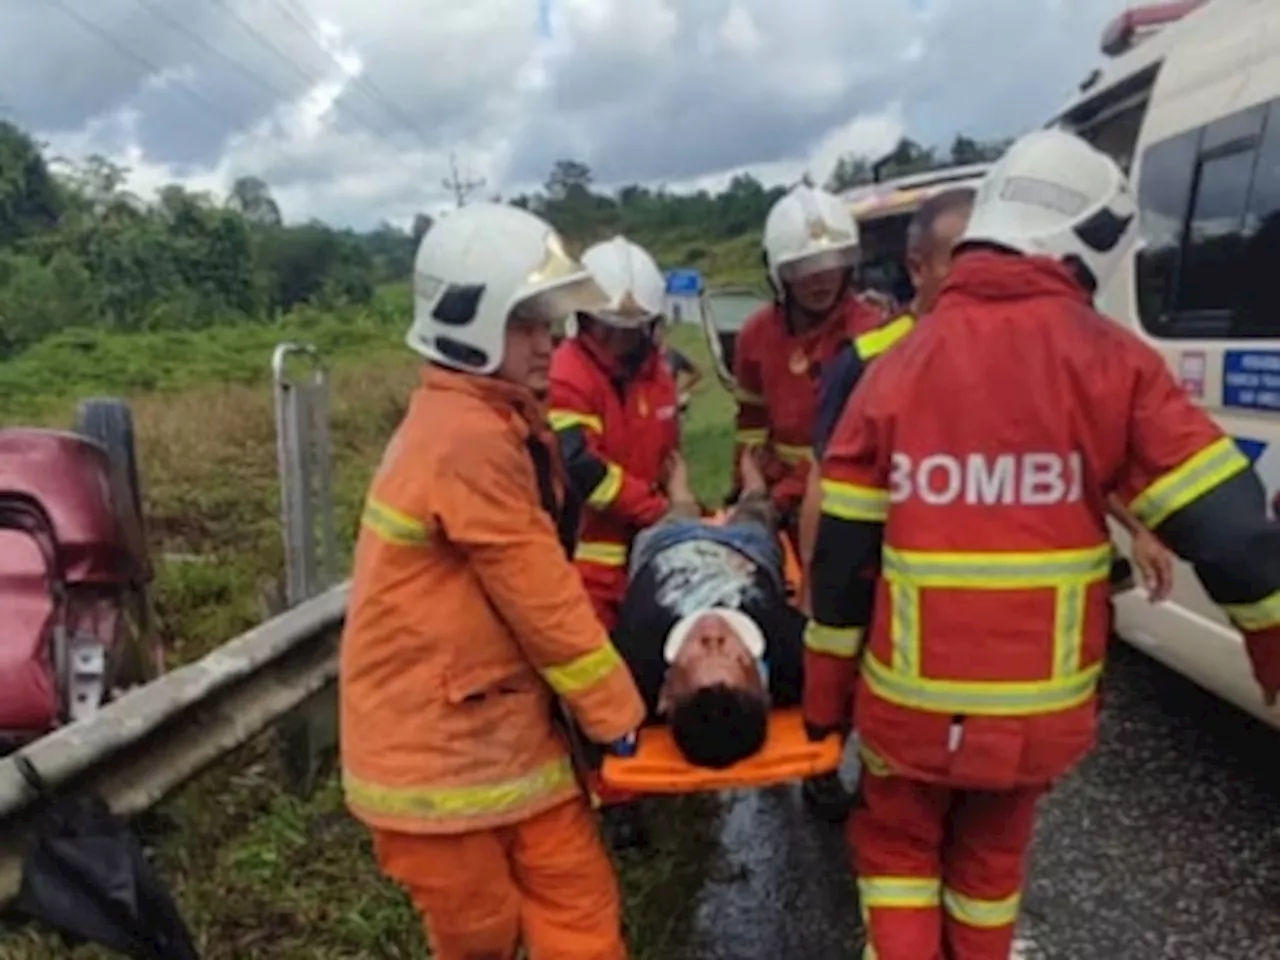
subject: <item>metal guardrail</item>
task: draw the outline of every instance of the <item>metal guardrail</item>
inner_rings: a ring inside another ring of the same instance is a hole
[[[328,376],[318,352],[311,345],[286,343],[276,348],[271,364],[275,389],[282,528],[286,559],[286,611],[234,638],[202,658],[122,695],[85,720],[65,726],[0,759],[0,906],[14,897],[21,884],[23,855],[43,803],[21,768],[29,763],[52,796],[92,793],[100,796],[115,813],[128,817],[145,811],[214,762],[268,730],[276,727],[287,776],[308,790],[322,765],[320,754],[337,746],[334,714],[338,637],[345,614],[349,584],[333,586],[336,546],[332,498]],[[307,358],[311,375],[294,379],[285,368],[292,354]]]
[[[115,812],[127,816],[146,810],[206,767],[275,724],[337,678],[337,635],[345,614],[348,586],[343,583],[249,630],[194,663],[175,670],[103,707],[93,718],[61,728],[0,760],[0,903],[17,893],[21,875],[21,853],[40,799],[18,767],[20,756],[30,762],[53,792],[96,792]]]

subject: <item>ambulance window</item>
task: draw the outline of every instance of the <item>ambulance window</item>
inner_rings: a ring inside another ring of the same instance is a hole
[[[1193,130],[1155,144],[1144,151],[1138,177],[1138,194],[1143,246],[1137,257],[1137,296],[1140,316],[1144,326],[1155,335],[1176,335],[1170,314],[1172,294],[1177,277],[1183,233],[1195,170],[1201,131]]]
[[[1078,131],[1079,135],[1101,151],[1113,158],[1127,174],[1132,162],[1133,152],[1147,107],[1146,100],[1113,114],[1100,122],[1083,127]]]
[[[1245,240],[1240,271],[1241,285],[1233,333],[1243,337],[1280,336],[1280,287],[1275,280],[1276,265],[1280,263],[1280,103],[1272,103],[1260,147],[1245,221]]]
[[[1239,291],[1244,243],[1244,217],[1257,150],[1250,148],[1208,156],[1200,161],[1193,207],[1187,227],[1183,257],[1174,309],[1178,314],[1217,313],[1227,322]]]

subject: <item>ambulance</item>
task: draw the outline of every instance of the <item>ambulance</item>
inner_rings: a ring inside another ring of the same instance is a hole
[[[1131,174],[1141,213],[1143,241],[1099,297],[1099,309],[1160,350],[1186,390],[1213,414],[1251,460],[1266,485],[1274,513],[1280,486],[1280,3],[1275,0],[1186,0],[1129,9],[1106,28],[1101,46],[1108,60],[1084,79],[1076,94],[1048,124],[1074,131],[1117,160]],[[1205,593],[1189,568],[1179,567],[1171,600],[1154,606],[1137,590],[1116,597],[1118,633],[1130,643],[1273,727],[1280,727],[1280,710],[1266,709],[1250,671],[1241,638]],[[1128,546],[1119,529],[1116,542]]]

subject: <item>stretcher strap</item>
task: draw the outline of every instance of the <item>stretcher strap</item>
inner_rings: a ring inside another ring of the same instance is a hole
[[[797,709],[781,709],[771,712],[765,744],[759,753],[726,769],[717,770],[691,765],[681,754],[667,726],[647,727],[640,732],[636,753],[631,757],[606,756],[601,771],[602,780],[612,787],[647,794],[679,794],[739,788],[762,787],[831,772],[838,768],[842,752],[842,742],[836,734],[819,742],[811,742],[805,732],[801,711]]]

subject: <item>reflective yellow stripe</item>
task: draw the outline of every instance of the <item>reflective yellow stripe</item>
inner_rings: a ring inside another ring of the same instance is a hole
[[[606,677],[613,669],[622,665],[622,660],[612,643],[607,642],[599,648],[566,663],[542,669],[542,674],[552,688],[560,695],[567,696],[580,692]]]
[[[1065,678],[1034,681],[952,681],[900,676],[868,650],[861,661],[861,675],[870,690],[879,697],[902,706],[936,713],[1002,716],[1026,716],[1069,709],[1085,703],[1094,695],[1102,664],[1095,664]]]
[[[812,448],[810,446],[794,445],[774,443],[774,450],[778,457],[785,463],[793,465],[813,458]]]
[[[937,907],[941,904],[942,888],[941,880],[937,878],[903,877],[898,876],[871,876],[859,878],[858,885],[860,902],[863,909],[916,909]]]
[[[767,440],[768,436],[767,429],[763,428],[743,428],[737,430],[735,437],[737,443],[745,445],[763,445]]]
[[[1066,583],[1086,584],[1106,579],[1110,569],[1111,555],[1110,543],[1093,547],[1065,550],[1026,552],[942,552],[901,550],[889,547],[884,548],[883,566],[886,576],[909,582],[916,587],[1007,590],[1053,587]]]
[[[861,359],[870,360],[885,352],[909,333],[915,325],[915,319],[909,315],[902,315],[884,326],[855,338],[853,342],[855,350]]]
[[[551,409],[548,413],[548,421],[553,430],[558,432],[578,427],[583,427],[596,433],[604,432],[602,420],[599,416],[565,409]]]
[[[603,509],[609,506],[616,498],[621,490],[623,476],[621,467],[615,463],[609,462],[607,466],[605,475],[589,495],[587,501],[590,506],[599,509]]]
[[[942,903],[947,913],[954,919],[971,927],[992,928],[1010,926],[1016,923],[1019,914],[1021,898],[1021,892],[999,899],[983,899],[966,896],[947,886],[942,892]]]
[[[402,546],[421,546],[429,542],[429,531],[427,526],[417,519],[370,496],[366,501],[361,518],[361,525],[385,542]]]
[[[463,787],[396,787],[379,785],[363,780],[344,770],[343,781],[345,796],[352,806],[370,814],[400,817],[444,820],[498,814],[513,810],[574,783],[574,776],[570,760],[565,756],[513,780]]]
[[[881,566],[891,601],[890,620],[891,662],[887,665],[871,653],[863,660],[862,673],[869,687],[884,699],[917,709],[960,714],[1025,715],[1063,710],[1085,702],[1095,691],[1099,666],[1081,668],[1087,586],[1108,578],[1112,551],[1110,543],[1087,548],[1057,551],[960,553],[909,551],[885,547]],[[920,590],[937,588],[979,590],[1053,589],[1056,595],[1051,676],[1037,681],[963,681],[922,677]]]
[[[891,776],[893,772],[891,765],[864,742],[860,740],[858,748],[859,756],[862,762],[864,771],[874,776],[883,777]]]
[[[839,519],[855,521],[882,522],[888,517],[889,495],[887,490],[827,479],[822,479],[821,484],[822,495],[821,512]]]
[[[1130,511],[1147,527],[1155,527],[1174,514],[1233,476],[1249,468],[1249,461],[1238,449],[1232,439],[1224,437],[1205,448],[1151,484],[1129,504]]]
[[[1280,623],[1280,590],[1259,601],[1251,603],[1224,605],[1223,609],[1241,631],[1256,631],[1275,626]]]
[[[763,407],[767,405],[764,397],[738,386],[733,392],[733,396],[739,405]]]
[[[857,628],[840,628],[828,626],[809,620],[806,624],[804,632],[804,646],[813,652],[849,659],[856,657],[861,648],[864,630]]]
[[[606,566],[625,566],[627,550],[623,544],[601,542],[585,542],[578,543],[574,556],[575,561],[588,562]]]

